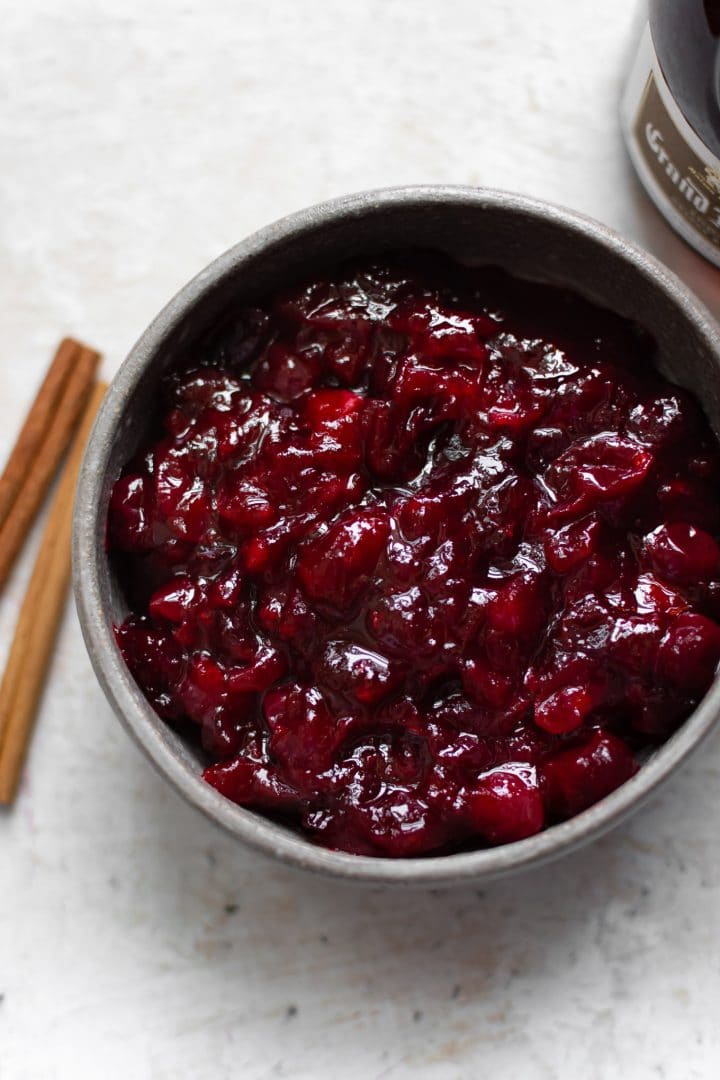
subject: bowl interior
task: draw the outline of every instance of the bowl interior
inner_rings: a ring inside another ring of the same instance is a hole
[[[449,881],[468,876],[491,876],[552,856],[608,827],[672,768],[672,740],[653,756],[663,761],[651,777],[646,764],[637,777],[598,806],[527,841],[492,850],[397,863],[386,859],[362,859],[321,850],[283,827],[230,804],[200,781],[200,755],[153,713],[128,674],[112,638],[111,624],[122,620],[126,612],[125,600],[112,574],[104,546],[107,505],[114,480],[146,435],[159,380],[165,371],[186,356],[232,308],[351,257],[407,248],[433,248],[468,264],[500,266],[517,276],[572,288],[594,302],[640,323],[658,342],[658,367],[667,378],[697,393],[716,433],[720,434],[720,349],[712,322],[668,271],[595,223],[542,204],[507,195],[453,188],[399,190],[358,196],[317,207],[275,224],[228,252],[194,279],[167,307],[140,340],[118,375],[91,439],[79,490],[76,518],[76,581],[81,620],[95,668],[115,708],[158,766],[195,804],[248,841],[301,865],[373,880]],[[710,724],[711,690],[694,733],[686,729],[697,720],[697,713],[674,738],[676,759],[681,759]]]

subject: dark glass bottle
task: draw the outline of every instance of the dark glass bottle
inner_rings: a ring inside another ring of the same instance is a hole
[[[720,266],[720,0],[650,0],[647,23],[624,97],[622,111],[623,128],[628,148],[643,185],[672,226],[707,259]]]

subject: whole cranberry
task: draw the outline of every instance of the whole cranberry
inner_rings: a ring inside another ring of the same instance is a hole
[[[650,564],[660,577],[671,582],[690,583],[700,580],[706,580],[720,572],[720,549],[717,543],[707,532],[686,522],[673,522],[656,528],[645,540],[644,549]]]
[[[472,829],[480,834],[489,844],[504,844],[524,839],[540,831],[544,823],[544,807],[534,768],[513,769],[497,769],[482,779],[475,787],[465,792],[462,797],[467,819]]]
[[[657,658],[658,670],[664,679],[692,693],[705,692],[713,678],[720,658],[720,626],[705,616],[689,612],[675,617],[660,645]]]
[[[563,819],[571,817],[588,808],[609,794],[636,773],[638,766],[630,750],[621,740],[607,732],[596,731],[589,740],[579,746],[560,751],[545,764],[542,771],[545,802],[549,813],[556,818]]]

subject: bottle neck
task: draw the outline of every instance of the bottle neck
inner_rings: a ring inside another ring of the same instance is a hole
[[[694,131],[716,157],[720,157],[720,0],[649,0],[649,21],[654,46],[663,75],[678,106]]]

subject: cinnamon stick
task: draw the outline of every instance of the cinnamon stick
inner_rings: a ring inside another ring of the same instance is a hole
[[[35,398],[0,479],[0,527],[4,523],[43,440],[49,422],[72,368],[81,345],[72,339],[66,338],[60,344]]]
[[[29,585],[21,609],[0,690],[0,803],[11,804],[14,800],[49,662],[65,601],[70,578],[70,553],[73,503],[77,476],[87,440],[95,415],[107,389],[105,384],[97,383],[90,394],[51,508]]]
[[[29,417],[17,445],[8,464],[10,475],[4,498],[9,502],[6,516],[0,525],[0,589],[4,585],[65,451],[88,397],[100,358],[98,352],[69,339],[60,346],[63,354],[59,368],[67,368],[64,380],[57,373],[51,381],[51,388],[45,391],[34,418]],[[18,467],[24,472],[18,481]]]

